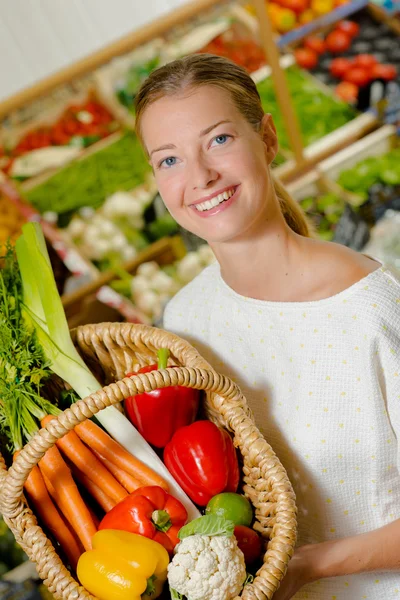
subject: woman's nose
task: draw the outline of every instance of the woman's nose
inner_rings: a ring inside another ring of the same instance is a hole
[[[206,189],[219,178],[218,171],[202,157],[198,157],[192,164],[191,169],[191,177],[192,181],[193,189]]]

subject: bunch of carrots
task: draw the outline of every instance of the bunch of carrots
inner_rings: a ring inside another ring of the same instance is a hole
[[[168,491],[168,485],[162,477],[128,452],[123,447],[92,421],[86,420],[57,441],[57,444],[48,450],[37,466],[33,468],[25,484],[25,489],[34,510],[46,528],[59,543],[71,566],[75,570],[78,559],[83,550],[91,549],[91,541],[98,528],[98,512],[85,502],[80,492],[80,487],[86,491],[105,514],[130,493],[145,485],[157,485]],[[46,426],[55,416],[47,415],[41,421],[42,426]]]

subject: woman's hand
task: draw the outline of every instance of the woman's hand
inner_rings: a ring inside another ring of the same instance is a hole
[[[305,546],[296,549],[292,558],[289,563],[287,572],[281,583],[280,587],[273,597],[273,600],[290,600],[296,593],[302,587],[313,580],[311,565],[313,550],[313,546]]]
[[[310,544],[297,548],[289,564],[287,572],[273,600],[290,600],[301,587],[318,579],[376,571],[400,571],[400,518],[380,528],[360,535],[314,544]]]

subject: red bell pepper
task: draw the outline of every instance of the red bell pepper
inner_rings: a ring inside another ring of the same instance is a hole
[[[227,431],[218,427],[210,421],[199,421],[178,430],[164,449],[164,461],[168,469],[175,479],[192,500],[199,506],[206,506],[210,499],[217,494],[223,492],[236,492],[239,481],[239,469],[236,451],[231,438]]]
[[[158,486],[144,486],[136,490],[121,501],[107,513],[100,523],[99,529],[107,529],[122,530],[141,535],[160,543],[171,554],[179,540],[177,535],[180,529],[187,521],[187,511],[181,502]]]
[[[129,397],[125,401],[125,410],[129,419],[135,426],[146,441],[158,448],[164,448],[178,429],[193,422],[197,414],[200,392],[197,390],[181,386],[172,386]],[[158,363],[140,369],[138,373],[146,373],[154,370],[167,368],[167,362],[169,353],[168,349],[158,349]],[[136,374],[129,373],[128,377]]]

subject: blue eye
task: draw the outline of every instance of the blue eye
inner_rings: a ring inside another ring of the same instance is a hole
[[[175,165],[176,163],[176,158],[174,157],[168,157],[162,161],[161,162],[159,166],[161,166],[160,167],[164,165],[167,167],[171,167]]]
[[[216,136],[214,139],[217,144],[220,145],[224,144],[227,140],[229,136],[225,134],[223,134]]]

